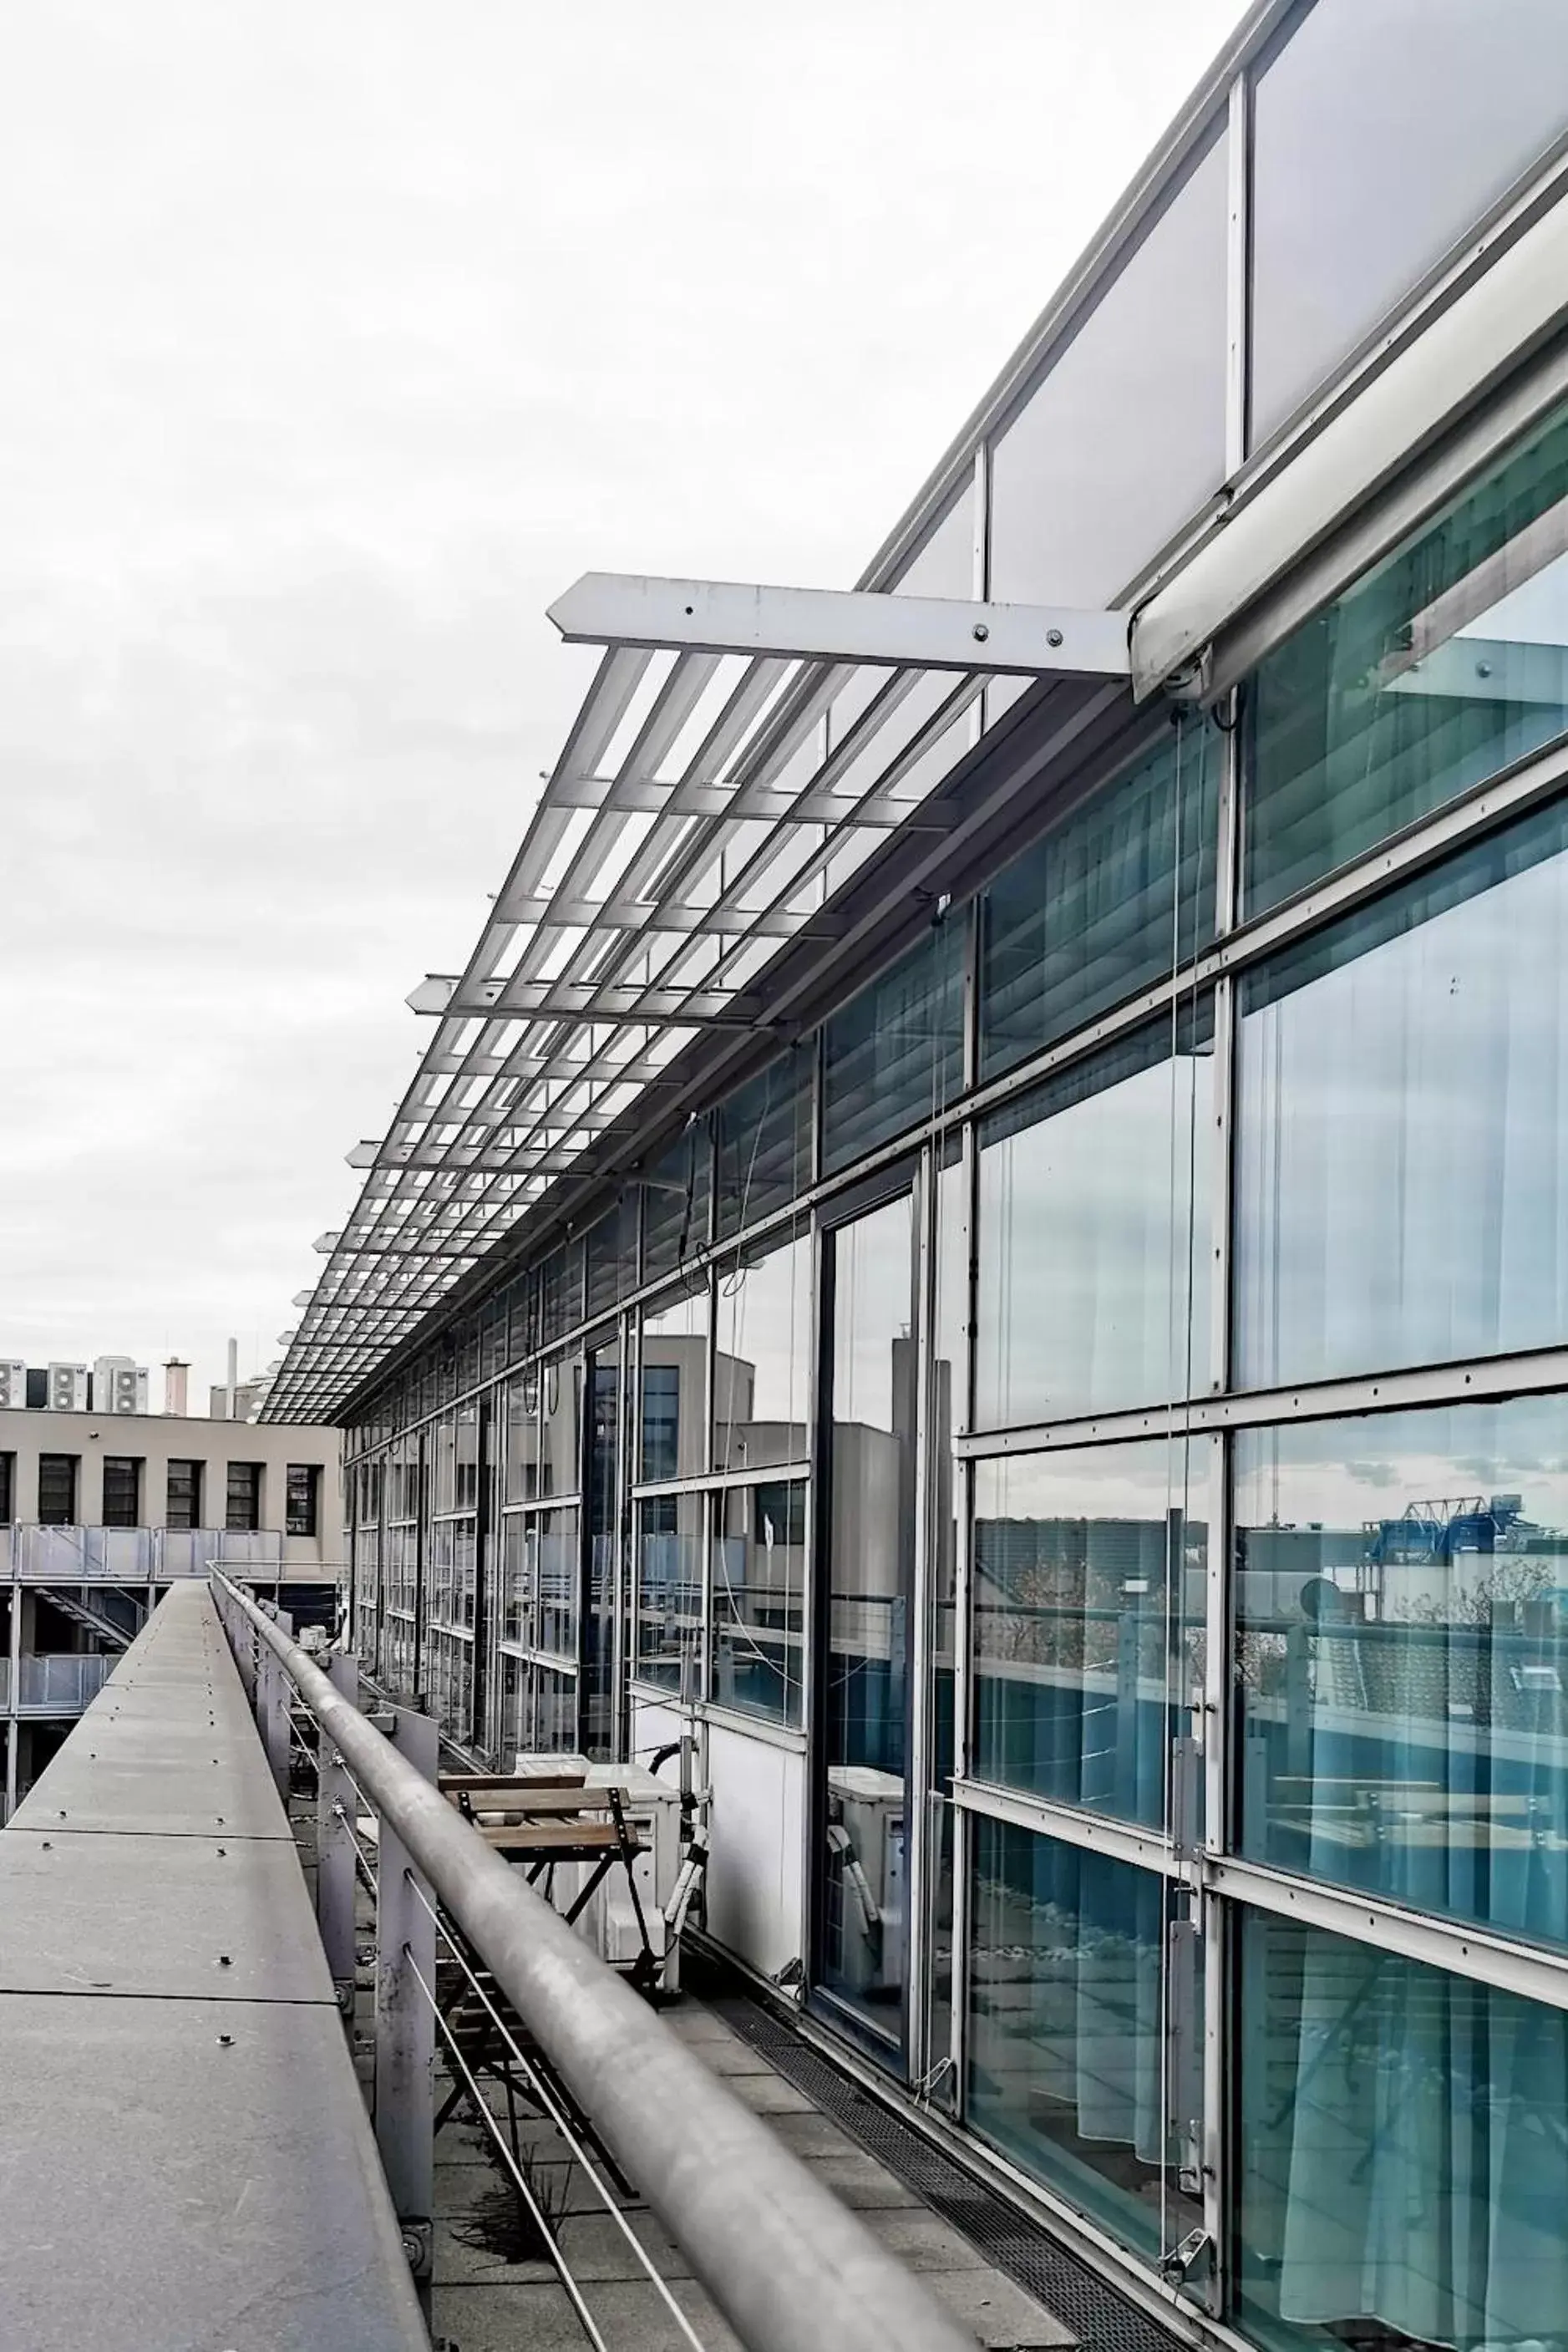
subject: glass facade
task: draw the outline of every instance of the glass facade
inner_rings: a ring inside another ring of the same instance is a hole
[[[876,956],[825,974],[790,1025],[702,1041],[724,1072],[610,1161],[580,1232],[506,1276],[376,1396],[350,1442],[355,1628],[365,1663],[487,1756],[580,1748],[639,1760],[686,1741],[722,1880],[707,1927],[1057,2210],[1166,2295],[1267,2347],[1315,2338],[1364,2352],[1556,2352],[1568,2303],[1568,424],[1545,412],[1397,547],[1261,658],[1235,708],[1113,704],[1097,733],[1080,681],[1052,682],[986,738],[1015,687],[959,710],[951,677],[903,679],[913,766],[980,740],[919,842],[938,887],[884,917]],[[1355,9],[1323,0],[1272,30],[1234,110],[1205,114],[1151,213],[1009,404],[899,586],[908,593],[1103,600],[1153,560],[1220,485],[1227,456],[1271,433],[1545,144],[1541,89],[1501,90],[1503,40],[1477,66],[1473,152],[1422,155],[1412,204],[1379,245],[1364,195],[1392,167],[1368,142],[1331,197],[1369,250],[1302,277],[1302,316],[1286,317],[1278,258],[1290,163]],[[1440,127],[1462,102],[1464,43],[1448,0],[1442,73],[1403,6],[1366,34],[1369,88],[1404,44]],[[843,665],[810,722],[846,772],[891,679]],[[1239,189],[1252,199],[1251,278],[1271,280],[1234,369],[1223,347],[1249,244],[1228,219]],[[1518,71],[1552,57],[1556,14],[1520,0]],[[944,892],[939,845],[982,816]],[[1037,770],[1042,710],[1074,748]]]

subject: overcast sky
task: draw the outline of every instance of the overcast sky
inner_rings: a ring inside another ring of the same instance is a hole
[[[422,1044],[403,995],[423,972],[461,967],[591,662],[559,647],[542,608],[590,566],[849,584],[1242,13],[1239,0],[754,0],[653,8],[636,0],[52,0],[9,11],[0,44],[0,1356],[189,1355],[199,1384],[221,1378],[225,1335],[265,1362],[319,1266],[310,1238],[343,1220],[356,1188],[342,1154],[385,1127]]]

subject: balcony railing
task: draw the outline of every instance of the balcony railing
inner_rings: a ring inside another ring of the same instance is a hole
[[[16,1525],[0,1529],[0,1571],[26,1582],[70,1584],[99,1580],[128,1584],[162,1581],[183,1576],[204,1576],[214,1562],[231,1569],[277,1573],[284,1566],[284,1537],[276,1530],[110,1528],[99,1527]]]
[[[25,1655],[18,1663],[16,1714],[68,1717],[79,1716],[101,1689],[117,1662],[112,1655],[88,1654]],[[10,1662],[6,1660],[0,1685],[6,1711],[10,1711]]]

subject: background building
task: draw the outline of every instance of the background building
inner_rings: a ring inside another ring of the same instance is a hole
[[[434,1034],[308,1302],[266,1411],[344,1424],[355,1632],[363,1659],[489,1756],[553,1747],[642,1756],[685,1740],[713,1805],[705,1932],[739,1967],[791,1988],[850,2063],[1197,2334],[1275,2346],[1332,2339],[1374,2351],[1562,2343],[1568,2267],[1568,11],[1547,0],[1260,7],[865,574],[885,595],[1032,606],[1037,648],[1097,618],[1131,663],[1009,677],[954,653],[1010,625],[904,616],[943,656],[870,662],[769,637],[755,659],[692,646],[654,583],[620,630],[465,972],[415,991]]]
[[[101,1411],[62,1412],[0,1409],[0,1717],[7,1814],[52,1756],[172,1578],[204,1574],[213,1560],[242,1570],[262,1594],[280,1599],[299,1622],[336,1622],[343,1548],[340,1438],[334,1430],[217,1423],[199,1418]]]

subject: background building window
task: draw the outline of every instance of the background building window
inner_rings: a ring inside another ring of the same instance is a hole
[[[263,1465],[232,1462],[227,1465],[225,1528],[234,1531],[254,1531],[260,1526],[260,1502]]]
[[[203,1463],[193,1459],[170,1459],[167,1467],[165,1526],[172,1531],[188,1531],[200,1528],[201,1522]]]
[[[9,1453],[0,1453],[0,1525],[10,1523],[14,1517],[15,1455]]]
[[[48,1454],[40,1455],[38,1468],[38,1524],[45,1526],[67,1526],[75,1524],[78,1457],[73,1455]]]
[[[141,1495],[142,1463],[136,1457],[105,1457],[103,1465],[102,1525],[109,1528],[135,1528],[141,1524]]]
[[[286,1533],[294,1537],[315,1537],[319,1532],[320,1465],[289,1464],[287,1468],[286,1500]]]

